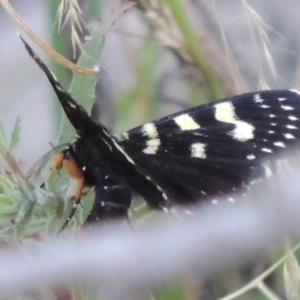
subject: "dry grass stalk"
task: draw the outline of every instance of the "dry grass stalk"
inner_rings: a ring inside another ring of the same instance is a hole
[[[288,257],[289,253],[286,254],[286,255],[281,258],[261,274],[255,278],[247,284],[239,289],[228,295],[217,300],[230,300],[237,299],[241,296],[254,289],[257,288],[263,292],[267,293],[269,291],[264,284],[264,280],[286,261]],[[299,251],[300,244],[297,244],[293,249],[289,249],[291,253],[295,253],[298,249]],[[272,299],[277,299],[275,298],[269,298]],[[276,297],[275,295],[272,296]]]
[[[264,73],[264,71],[260,59],[260,46],[263,48],[265,55],[266,60],[272,74],[275,79],[277,78],[277,74],[274,61],[271,54],[269,50],[270,48],[270,42],[266,30],[270,28],[263,20],[260,16],[254,9],[250,7],[246,0],[243,0],[243,4],[249,27],[250,34],[254,50],[255,59],[256,71],[258,75],[258,79],[259,89],[269,89]],[[260,39],[257,41],[256,35],[258,34]]]
[[[75,59],[76,56],[76,48],[82,49],[82,43],[80,39],[81,34],[82,35],[83,31],[83,27],[87,28],[86,27],[83,20],[81,16],[82,12],[77,0],[62,0],[59,6],[57,11],[58,21],[58,26],[60,30],[68,24],[70,24],[71,30],[71,39],[73,51],[73,55]]]
[[[288,300],[298,300],[300,297],[300,267],[296,257],[294,253],[290,248],[291,247],[287,246],[287,251],[286,258],[284,266],[283,274],[285,289],[287,297]]]
[[[216,21],[218,25],[225,51],[227,63],[232,79],[234,83],[235,89],[237,93],[241,93],[247,91],[246,86],[247,86],[242,75],[239,70],[237,61],[236,61],[232,52],[226,36],[226,34],[222,26],[218,12],[216,1],[212,1],[212,2],[214,10],[214,13],[216,17]]]
[[[219,44],[216,37],[211,33],[206,23],[205,16],[192,6],[195,4],[188,2],[184,4],[189,8],[190,16],[197,29],[197,34],[206,57],[212,71],[221,84],[225,94],[227,95],[231,95],[247,90],[246,85],[239,73],[233,56],[231,53],[223,31],[221,29],[226,55],[224,55],[224,49]],[[140,0],[140,5],[143,7],[145,15],[150,22],[154,30],[154,36],[163,46],[171,48],[186,64],[196,68],[192,75],[197,82],[202,81],[202,71],[195,58],[189,48],[176,21],[167,6],[161,2],[156,0]],[[231,71],[233,81],[228,74],[228,64]],[[211,13],[215,14],[215,10]]]
[[[147,17],[153,27],[154,31],[154,35],[161,45],[172,48],[185,62],[192,65],[196,65],[193,59],[185,45],[184,38],[174,19],[172,14],[168,7],[161,2],[156,0],[148,0],[140,2],[145,12],[145,16]]]
[[[33,41],[38,45],[50,56],[56,61],[65,67],[75,72],[87,75],[97,75],[99,72],[99,70],[91,70],[84,68],[78,66],[67,59],[54,50],[54,49],[44,42],[30,29],[26,23],[21,17],[14,9],[7,0],[0,0],[0,3],[11,18],[14,21],[19,25],[30,38]]]

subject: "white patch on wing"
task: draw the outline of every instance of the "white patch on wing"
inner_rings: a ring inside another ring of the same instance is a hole
[[[158,134],[157,129],[154,123],[146,123],[148,124],[143,125],[141,129],[143,134],[144,135],[148,137],[149,138],[153,138],[153,139],[158,137]]]
[[[147,154],[156,154],[160,145],[161,145],[161,141],[160,141],[157,129],[154,123],[148,123],[142,126],[142,132],[148,139],[146,143],[146,147],[142,151]]]
[[[206,158],[206,145],[202,143],[195,143],[191,145],[190,149],[191,153],[191,157],[202,158],[202,159]]]
[[[191,130],[199,129],[200,127],[200,126],[192,117],[187,114],[183,114],[174,118],[174,122],[178,125],[180,129],[184,131]]]
[[[156,154],[158,150],[160,145],[161,145],[161,142],[159,138],[155,138],[157,139],[151,139],[146,142],[146,148],[142,150],[144,153],[149,154]]]
[[[254,130],[255,128],[249,123],[241,120],[236,116],[234,107],[232,103],[230,102],[226,102],[215,105],[215,117],[217,121],[234,124],[236,128],[230,132],[231,136],[235,139],[241,142],[243,142],[254,138]]]

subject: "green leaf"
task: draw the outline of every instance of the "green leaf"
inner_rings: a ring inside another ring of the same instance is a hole
[[[105,35],[114,24],[120,17],[120,16],[130,8],[134,6],[134,2],[129,2],[122,5],[120,9],[113,10],[108,19],[101,23],[88,38],[82,48],[82,53],[77,64],[82,67],[89,69],[94,69],[99,63],[105,39]],[[89,112],[94,104],[94,95],[95,87],[99,76],[93,76],[75,73],[74,74],[70,87],[70,91],[69,91],[73,98]],[[64,114],[60,128],[59,138],[60,143],[69,143],[74,137],[75,131]],[[62,133],[65,135],[62,137]]]
[[[70,93],[74,99],[88,111],[90,111],[93,105],[94,101],[94,92],[95,88],[98,78],[97,76],[93,76],[81,74],[74,74],[73,77],[70,89]],[[82,55],[81,55],[77,64],[82,67],[92,69],[97,66],[101,56],[102,50],[104,43],[104,35],[103,28],[99,28],[89,39],[83,46]],[[64,116],[62,121],[60,133],[64,132],[64,136],[60,138],[60,142],[63,143],[69,142],[73,139],[75,131],[65,116]]]
[[[17,147],[19,143],[20,139],[21,123],[20,119],[18,118],[15,123],[12,132],[10,142],[8,147],[9,151],[14,151]]]
[[[0,146],[1,148],[5,146],[6,144],[6,137],[5,132],[3,126],[3,125],[0,121]]]

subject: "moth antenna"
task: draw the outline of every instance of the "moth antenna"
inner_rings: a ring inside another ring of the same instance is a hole
[[[20,36],[20,38],[24,45],[26,50],[32,58],[45,73],[53,88],[61,105],[67,116],[79,135],[83,135],[91,130],[90,123],[94,125],[90,118],[90,117],[83,107],[76,102],[73,98],[62,86],[58,81],[55,76],[37,55],[25,40]]]

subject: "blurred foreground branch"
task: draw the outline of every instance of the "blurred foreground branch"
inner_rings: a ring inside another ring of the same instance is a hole
[[[175,218],[158,221],[155,225],[145,226],[134,231],[126,227],[112,224],[98,228],[95,232],[83,234],[76,241],[69,239],[50,240],[38,248],[30,247],[20,250],[5,248],[0,253],[0,295],[10,295],[23,291],[28,291],[46,286],[61,286],[75,280],[92,283],[103,290],[109,297],[126,299],[155,286],[187,270],[194,272],[201,278],[208,277],[225,268],[238,266],[263,255],[275,244],[288,235],[300,236],[300,203],[299,199],[300,191],[299,179],[300,171],[291,173],[288,177],[276,178],[268,195],[262,195],[257,199],[248,199],[234,205],[228,204],[204,207],[195,210],[195,215],[179,221]]]

